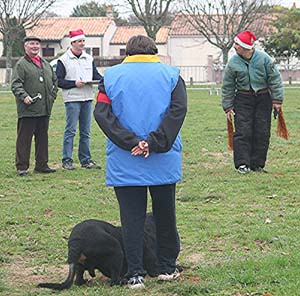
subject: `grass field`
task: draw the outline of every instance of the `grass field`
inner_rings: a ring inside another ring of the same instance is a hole
[[[266,167],[268,174],[252,173],[246,176],[238,174],[233,168],[232,155],[227,149],[226,126],[225,117],[220,106],[220,96],[209,96],[207,91],[190,90],[189,95],[189,111],[182,130],[183,142],[183,181],[177,185],[177,206],[178,226],[181,238],[181,251],[178,263],[187,266],[180,280],[172,283],[159,284],[155,279],[146,278],[146,291],[132,291],[122,287],[112,287],[99,275],[85,287],[74,287],[58,295],[118,296],[122,295],[179,296],[206,295],[236,296],[257,295],[295,296],[300,295],[300,179],[300,146],[299,127],[300,123],[299,90],[287,90],[284,111],[291,138],[287,142],[275,135],[276,123],[273,119],[271,143]],[[56,101],[50,123],[49,138],[50,167],[57,167],[57,173],[49,175],[32,174],[34,156],[33,152],[29,176],[22,178],[17,176],[14,165],[16,129],[16,111],[13,95],[0,94],[1,118],[0,163],[0,295],[6,296],[21,295],[52,295],[52,291],[36,289],[37,283],[45,281],[63,281],[66,275],[67,239],[71,229],[77,222],[90,218],[106,220],[119,225],[118,207],[112,188],[105,187],[105,137],[93,121],[91,137],[93,159],[103,167],[98,171],[79,169],[76,152],[78,140],[76,136],[75,157],[78,168],[74,171],[63,171],[60,166],[62,136],[64,128],[64,107],[60,96]]]

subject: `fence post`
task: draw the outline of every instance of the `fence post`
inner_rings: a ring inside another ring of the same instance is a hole
[[[190,77],[190,86],[193,86],[193,77]]]
[[[212,55],[208,55],[207,58],[207,81],[213,83],[215,82],[213,75],[213,57]]]
[[[5,75],[5,84],[9,84],[11,83],[12,69],[13,68],[6,68]]]

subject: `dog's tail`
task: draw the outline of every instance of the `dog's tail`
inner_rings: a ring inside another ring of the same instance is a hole
[[[42,283],[38,284],[38,287],[41,288],[47,288],[55,290],[62,290],[67,289],[71,287],[73,283],[75,275],[75,265],[76,264],[73,263],[69,264],[69,273],[67,279],[62,283]]]
[[[81,253],[80,242],[78,239],[74,238],[75,239],[69,239],[68,246],[68,259],[67,261],[69,265],[69,271],[67,279],[62,283],[40,283],[37,287],[43,288],[47,288],[55,290],[62,290],[70,288],[73,284],[75,275],[77,271],[78,265],[81,259],[84,261],[86,258],[82,255],[84,258],[81,258]]]

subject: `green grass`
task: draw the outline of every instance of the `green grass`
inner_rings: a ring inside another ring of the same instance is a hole
[[[155,279],[146,279],[147,291],[132,291],[125,288],[111,287],[97,275],[97,279],[85,287],[73,287],[59,295],[109,295],[113,296],[128,295],[172,296],[211,295],[263,295],[267,293],[278,296],[300,296],[300,197],[299,157],[300,149],[299,125],[300,121],[299,90],[287,90],[284,111],[291,138],[287,142],[275,135],[276,122],[273,121],[271,141],[266,169],[270,174],[252,174],[240,176],[233,168],[232,155],[227,149],[226,120],[220,105],[220,97],[215,95],[209,96],[207,91],[189,90],[189,111],[182,130],[183,144],[183,181],[177,185],[177,204],[178,226],[181,238],[181,252],[178,262],[187,267],[180,281],[160,285]],[[16,132],[16,112],[13,95],[0,94],[1,120],[0,200],[0,295],[52,295],[51,290],[41,290],[36,288],[37,283],[44,281],[62,281],[66,274],[67,239],[73,226],[80,221],[90,218],[103,219],[119,225],[118,205],[112,188],[105,187],[105,137],[93,121],[91,139],[92,158],[104,168],[98,171],[80,169],[77,160],[77,150],[78,136],[75,140],[74,156],[78,167],[74,172],[63,171],[60,167],[62,135],[64,128],[64,108],[61,96],[56,101],[50,123],[49,144],[50,166],[58,169],[57,174],[43,175],[33,174],[34,160],[34,151],[32,151],[30,175],[22,179],[16,175],[14,164]]]

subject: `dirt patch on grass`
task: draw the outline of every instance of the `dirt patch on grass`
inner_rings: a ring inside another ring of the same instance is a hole
[[[232,161],[232,153],[230,152],[212,152],[204,151],[203,155],[205,155],[209,161],[208,162],[204,162],[201,164],[205,167],[204,168],[209,170],[211,169],[215,169],[217,165],[217,167],[223,167],[227,165],[228,165],[228,163]]]
[[[198,265],[202,265],[200,264],[205,263],[205,259],[203,255],[204,254],[198,253],[193,253],[188,255],[187,255],[185,259],[187,262],[192,264],[193,265],[197,266]]]
[[[7,282],[11,285],[21,285],[25,283],[37,284],[41,282],[50,281],[60,281],[65,278],[68,272],[68,265],[63,265],[62,267],[46,266],[42,266],[28,267],[26,262],[22,257],[18,257],[8,264],[4,265],[5,270],[7,271]]]
[[[58,283],[63,282],[66,278],[68,274],[68,265],[66,264],[60,267],[54,266],[33,266],[35,267],[27,266],[29,263],[20,257],[14,258],[11,263],[4,265],[4,269],[6,270],[6,281],[9,286],[17,288],[17,290],[23,290],[32,289],[32,286],[36,287],[37,290],[37,284],[44,282],[49,282]],[[96,278],[92,278],[86,271],[84,277],[87,281],[88,286],[92,286],[105,283],[104,284],[109,286],[110,283],[108,278],[102,275],[100,272],[96,271]]]

